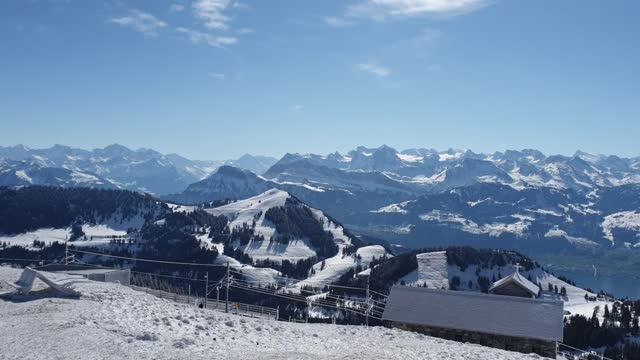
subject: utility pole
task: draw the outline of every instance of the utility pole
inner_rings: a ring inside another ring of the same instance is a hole
[[[229,294],[230,276],[230,266],[228,261],[227,264],[227,270],[226,289],[226,295],[225,312],[228,313],[229,301]]]
[[[65,265],[68,265],[68,235],[65,240]]]
[[[366,296],[366,325],[369,326],[369,317],[370,303],[369,305],[370,299],[370,276],[371,275],[367,276]]]
[[[216,286],[216,310],[218,310],[219,306],[219,294],[220,286],[218,286],[220,285]]]
[[[205,283],[204,300],[204,307],[206,310],[207,306],[208,288],[208,272],[206,272],[205,277]]]

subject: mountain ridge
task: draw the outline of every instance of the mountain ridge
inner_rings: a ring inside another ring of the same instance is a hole
[[[109,184],[105,186],[161,195],[182,191],[190,184],[209,176],[218,166],[233,164],[259,173],[265,171],[276,159],[263,156],[254,156],[246,154],[236,160],[191,160],[177,154],[162,154],[156,150],[143,148],[133,150],[119,144],[114,144],[101,148],[86,150],[57,144],[47,149],[31,149],[23,145],[8,147],[0,147],[0,174],[4,174],[3,185],[27,185],[31,183],[16,179],[14,171],[21,171],[24,180],[32,173],[46,171],[51,172],[55,169],[64,169],[78,173],[96,177],[97,181],[81,183],[69,180],[49,181],[40,177],[40,181],[30,184],[60,186],[76,186],[99,187],[98,185]],[[10,177],[8,173],[11,168],[14,172],[14,176]],[[24,162],[23,168],[19,168],[20,161]],[[45,167],[49,170],[40,170]]]

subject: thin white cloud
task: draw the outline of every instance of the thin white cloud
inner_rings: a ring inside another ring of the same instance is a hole
[[[235,2],[231,0],[195,0],[192,4],[193,11],[196,18],[203,22],[203,23],[208,29],[224,30],[228,29],[231,18],[227,15],[225,13],[228,8],[233,6]]]
[[[235,44],[238,40],[238,38],[230,36],[222,36],[206,33],[191,29],[180,27],[176,28],[176,30],[179,33],[186,35],[192,43],[197,44],[206,44],[215,47],[223,47],[227,45]]]
[[[345,14],[347,17],[360,18],[367,18],[380,21],[396,17],[407,17],[424,15],[453,16],[470,12],[478,9],[490,4],[493,0],[358,0],[360,1],[347,7]]]
[[[361,71],[366,72],[380,78],[389,76],[392,70],[387,67],[382,66],[373,62],[368,62],[364,63],[357,64],[357,69]]]
[[[342,17],[329,16],[323,18],[324,21],[327,25],[338,28],[349,27],[355,25],[355,22],[351,20],[346,19]]]
[[[107,22],[126,27],[129,27],[146,35],[147,36],[156,36],[160,30],[166,27],[167,23],[148,13],[134,9],[128,10],[128,15],[118,18],[112,18],[107,20]]]
[[[239,1],[235,1],[232,6],[235,9],[250,9],[250,7],[249,5]]]
[[[292,112],[302,112],[304,109],[304,105],[298,104],[291,106],[291,108],[290,108]]]
[[[224,80],[226,76],[224,75],[226,74],[218,73],[209,72],[208,75],[211,78],[218,80]]]
[[[239,35],[243,35],[250,34],[255,32],[255,30],[251,28],[242,28],[237,31],[237,32]]]
[[[176,13],[184,11],[185,7],[185,5],[173,3],[175,4],[171,4],[169,8],[169,12],[174,13]]]

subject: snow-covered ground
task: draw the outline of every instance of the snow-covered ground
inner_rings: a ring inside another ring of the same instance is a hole
[[[79,300],[47,297],[48,291],[40,290],[44,285],[36,279],[36,290],[28,297],[19,298],[14,301],[0,300],[0,358],[9,360],[18,359],[226,359],[440,359],[489,359],[493,360],[536,359],[540,357],[428,337],[414,333],[380,327],[346,326],[323,324],[300,324],[248,318],[174,303],[120,285],[94,282],[65,275],[50,275],[61,282],[75,282],[71,287],[83,293]],[[0,282],[17,280],[21,270],[0,267]]]
[[[62,229],[45,228],[21,234],[9,235],[0,235],[0,243],[6,243],[10,246],[16,245],[28,248],[34,250],[39,248],[32,248],[34,240],[42,241],[47,245],[56,241],[63,243],[70,235],[70,228]]]
[[[107,219],[99,224],[83,224],[82,229],[85,234],[85,236],[73,242],[73,245],[77,247],[88,246],[108,246],[110,241],[113,236],[120,237],[126,236],[128,227],[141,228],[143,221],[139,215],[133,218],[125,220]],[[57,229],[51,228],[42,228],[37,230],[19,234],[4,235],[0,234],[0,244],[5,242],[10,246],[14,245],[24,247],[33,250],[40,249],[32,246],[35,240],[44,242],[46,246],[54,242],[64,243],[71,235],[71,227]]]
[[[126,229],[115,229],[105,224],[90,225],[86,224],[81,227],[83,231],[88,238],[95,237],[107,237],[118,236],[118,237],[127,235]]]

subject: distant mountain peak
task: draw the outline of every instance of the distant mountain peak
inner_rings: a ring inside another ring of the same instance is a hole
[[[78,174],[87,174],[87,176],[76,175],[78,179],[83,178],[84,182],[74,182],[79,186],[92,186],[89,174],[98,176],[101,182],[109,183],[124,189],[147,192],[159,195],[181,192],[191,184],[208,176],[222,164],[228,164],[262,173],[278,160],[266,157],[247,155],[238,160],[214,161],[190,160],[176,154],[164,155],[152,149],[144,148],[133,150],[123,145],[115,143],[101,148],[91,150],[85,150],[58,144],[46,149],[30,149],[21,145],[10,147],[0,147],[0,159],[25,162],[8,164],[7,160],[1,163],[0,171],[11,165],[10,172],[22,171],[18,174],[29,174],[35,167],[67,170],[71,170]],[[56,186],[75,183],[65,180],[64,176],[59,180],[51,176],[33,177],[34,183],[42,185],[52,185]],[[4,180],[3,185],[11,186],[23,183],[21,178],[11,177]],[[48,170],[49,174],[54,170]],[[63,170],[60,174],[66,174]]]

